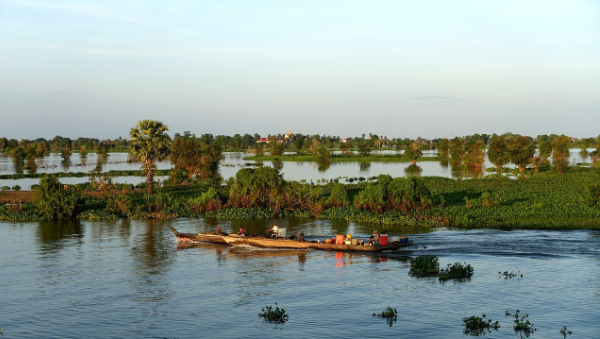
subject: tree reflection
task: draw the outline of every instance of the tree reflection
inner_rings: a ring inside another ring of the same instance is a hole
[[[76,220],[60,220],[58,221],[43,221],[38,223],[37,238],[45,251],[56,251],[62,249],[65,245],[62,240],[69,238],[83,239],[83,230],[80,222]]]
[[[26,167],[29,171],[30,174],[36,174],[37,172],[38,167],[36,162],[35,159],[31,159],[30,157],[27,162],[27,167]]]
[[[318,162],[318,168],[317,168],[319,172],[324,172],[328,170],[330,168],[331,164],[329,161],[325,161],[321,162]]]
[[[360,172],[364,172],[368,173],[371,166],[371,163],[369,162],[360,162],[359,164],[359,168]]]
[[[24,159],[14,158],[13,159],[14,169],[16,174],[23,174],[24,164]]]
[[[283,162],[281,161],[273,161],[272,164],[273,168],[279,171],[281,171],[283,168]]]

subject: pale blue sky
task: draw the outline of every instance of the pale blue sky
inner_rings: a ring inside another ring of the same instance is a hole
[[[580,138],[600,135],[600,0],[567,0],[379,1],[375,0],[305,1],[59,1],[4,0],[0,4],[0,135],[16,139],[52,136],[113,138],[128,135],[129,128],[142,119],[158,119],[170,126],[170,134],[187,130],[197,134],[285,133],[290,127],[293,132],[349,136],[372,133],[390,137],[449,137],[478,133],[565,134]]]

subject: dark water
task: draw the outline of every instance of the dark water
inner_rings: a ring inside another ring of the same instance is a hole
[[[410,234],[416,245],[413,250],[392,254],[367,255],[312,251],[254,251],[207,244],[179,245],[167,226],[173,226],[181,231],[198,232],[215,228],[219,222],[212,220],[181,219],[172,221],[131,221],[64,223],[0,223],[0,325],[6,338],[379,338],[466,338],[462,331],[462,317],[484,314],[502,324],[500,330],[487,335],[492,338],[517,338],[504,311],[527,313],[537,329],[534,338],[561,338],[559,331],[564,325],[574,332],[571,338],[598,338],[600,331],[600,232],[588,231],[555,232],[475,230],[435,230],[395,227],[379,230],[393,234]],[[261,232],[274,222],[292,232],[303,230],[313,239],[343,232],[363,236],[371,232],[373,226],[354,223],[288,219],[284,220],[221,222],[225,231],[244,226],[251,232]],[[440,283],[437,279],[415,279],[408,275],[410,257],[422,254],[436,254],[442,265],[458,261],[473,265],[476,273],[469,281]],[[279,325],[263,323],[258,315],[262,307],[276,302],[290,314],[289,322]],[[371,313],[383,311],[388,305],[398,309],[398,321],[391,327]],[[524,276],[508,279],[499,276],[498,271],[520,271]]]

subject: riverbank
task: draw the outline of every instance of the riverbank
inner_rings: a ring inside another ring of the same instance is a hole
[[[574,168],[569,173],[559,174],[553,172],[531,173],[515,180],[498,177],[468,180],[458,180],[436,177],[426,177],[419,179],[393,179],[388,176],[380,176],[377,180],[352,184],[330,183],[319,185],[280,180],[278,184],[267,190],[244,188],[238,183],[215,185],[208,181],[198,182],[185,186],[178,186],[163,182],[154,196],[147,196],[143,188],[134,190],[126,189],[99,191],[91,190],[89,184],[74,185],[74,189],[81,190],[81,204],[76,207],[78,219],[89,220],[112,219],[170,219],[180,217],[208,217],[220,219],[250,219],[280,217],[335,219],[386,225],[405,225],[428,227],[446,226],[472,228],[521,229],[600,229],[600,208],[590,202],[591,192],[599,183],[598,175],[594,171],[583,168]],[[0,220],[27,221],[46,219],[33,201],[34,195],[32,191],[0,192]],[[410,189],[404,193],[393,193],[416,183],[422,183],[428,192],[426,197],[409,202]],[[401,194],[401,198],[394,198],[394,194]]]

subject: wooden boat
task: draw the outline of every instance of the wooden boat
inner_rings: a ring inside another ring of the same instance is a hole
[[[412,241],[391,243],[387,245],[376,246],[360,245],[342,245],[319,243],[304,241],[299,241],[283,238],[250,237],[203,234],[180,233],[171,227],[171,229],[180,241],[189,242],[189,241],[200,242],[218,243],[236,246],[241,246],[276,249],[290,249],[311,250],[309,249],[349,252],[370,252],[395,251],[401,248],[414,245]]]

